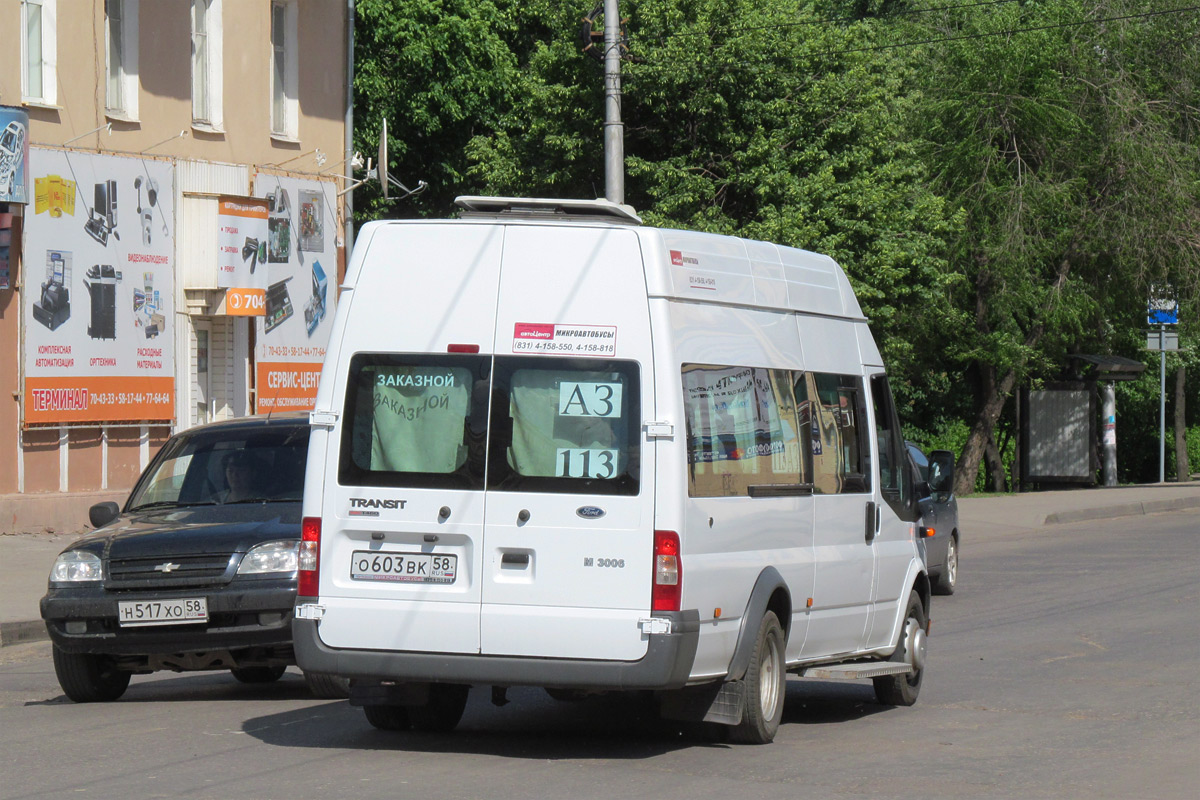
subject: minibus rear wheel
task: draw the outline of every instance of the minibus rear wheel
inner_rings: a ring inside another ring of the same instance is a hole
[[[286,665],[277,665],[273,666],[257,666],[234,668],[230,670],[234,678],[243,683],[252,684],[262,684],[275,682],[282,677],[286,670]]]
[[[772,741],[780,724],[786,690],[786,674],[784,658],[784,634],[775,612],[767,611],[760,624],[754,653],[744,679],[744,705],[742,721],[730,730],[729,737],[731,741],[750,744],[766,744]]]
[[[445,733],[452,731],[457,726],[464,712],[470,687],[462,684],[431,684],[429,698],[425,705],[407,707],[413,728],[419,731]]]
[[[402,706],[384,705],[364,705],[363,710],[367,720],[372,726],[380,730],[389,731],[407,731],[411,726],[407,708]]]
[[[310,691],[315,697],[322,699],[341,699],[349,696],[349,680],[332,674],[309,672],[305,671],[303,676]]]

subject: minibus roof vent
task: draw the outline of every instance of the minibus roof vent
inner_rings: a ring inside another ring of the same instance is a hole
[[[641,224],[642,220],[631,206],[602,199],[588,200],[574,199],[460,196],[455,199],[455,204],[466,211],[462,216],[497,216],[560,220],[571,219],[588,219],[637,224]]]

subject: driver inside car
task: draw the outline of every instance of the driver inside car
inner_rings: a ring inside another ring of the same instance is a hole
[[[224,471],[227,489],[216,494],[216,500],[220,503],[234,503],[257,499],[265,499],[267,474],[264,460],[251,451],[239,450],[230,454],[225,460]]]

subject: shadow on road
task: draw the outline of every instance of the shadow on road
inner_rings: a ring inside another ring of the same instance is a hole
[[[728,748],[724,726],[659,720],[651,693],[622,693],[592,697],[572,703],[553,700],[542,689],[514,688],[508,691],[509,703],[502,707],[492,705],[486,687],[473,689],[463,719],[453,734],[378,731],[369,724],[360,709],[341,702],[265,715],[247,720],[242,729],[249,735],[274,746],[441,753],[445,752],[531,759],[645,759],[692,747]],[[826,725],[857,720],[886,709],[876,704],[870,685],[791,680],[779,736],[786,736],[789,726]]]
[[[116,703],[122,704],[135,703],[208,702],[231,701],[235,702],[258,701],[290,701],[314,699],[301,675],[289,672],[276,682],[265,684],[246,684],[238,682],[228,671],[181,673],[160,672],[149,675],[134,675],[126,692]],[[59,694],[49,699],[25,702],[26,706],[73,704],[65,695]]]

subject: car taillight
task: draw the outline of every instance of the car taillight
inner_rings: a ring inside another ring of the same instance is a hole
[[[319,597],[319,568],[321,525],[321,517],[304,517],[302,521],[302,533],[298,557],[298,597]]]
[[[682,568],[680,553],[680,541],[677,533],[670,531],[656,531],[654,535],[654,580],[652,590],[652,611],[679,611],[681,606]]]

